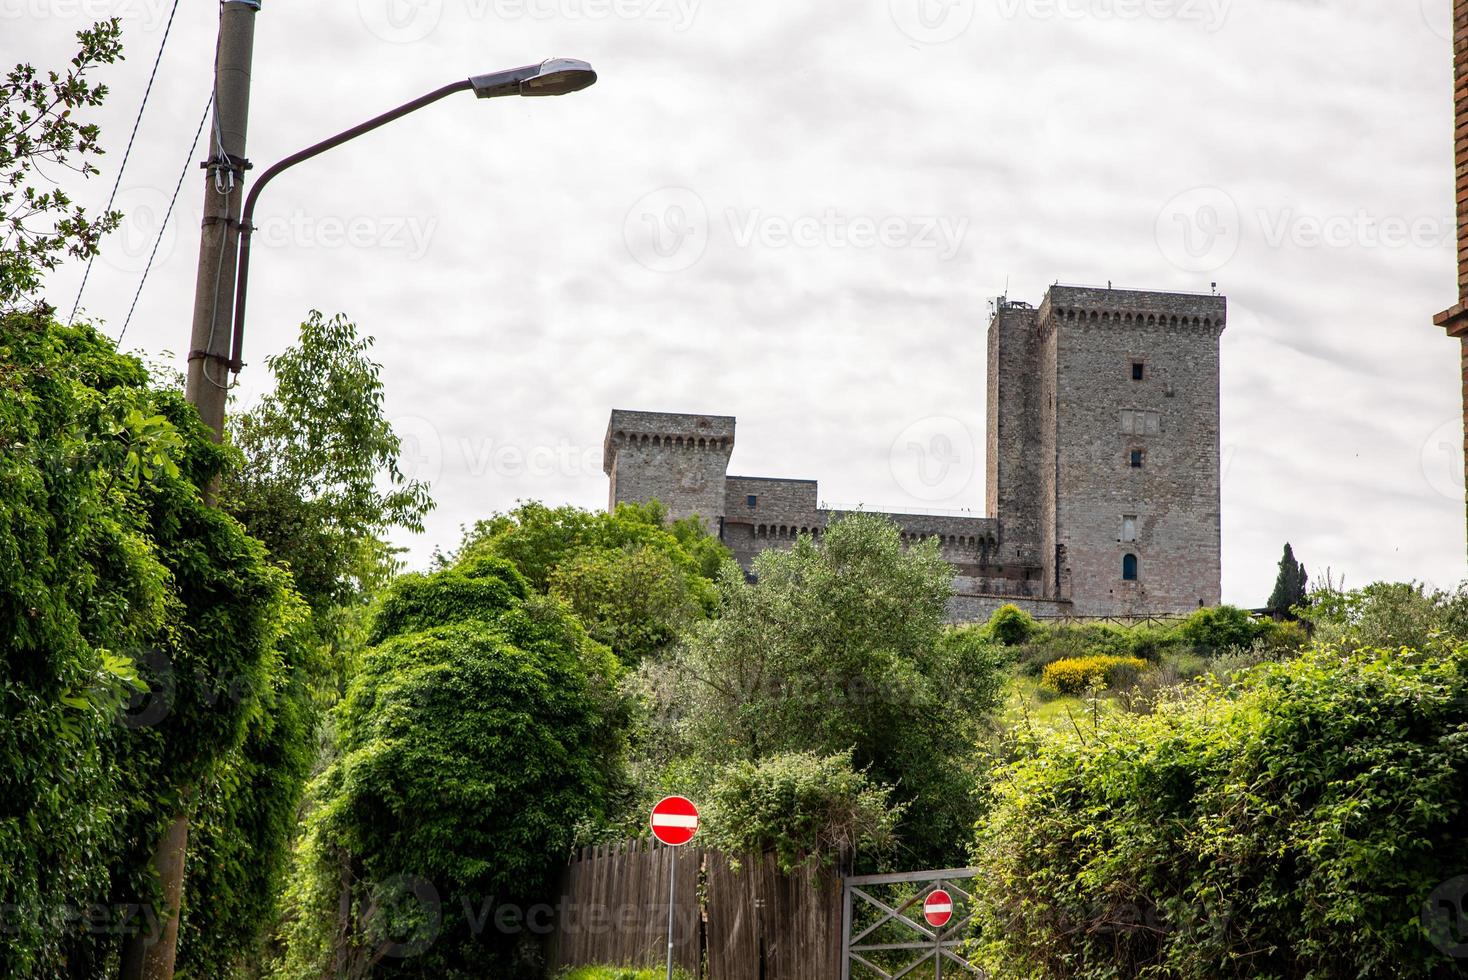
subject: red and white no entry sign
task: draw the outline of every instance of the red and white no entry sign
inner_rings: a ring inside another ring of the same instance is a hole
[[[924,903],[924,916],[928,924],[935,927],[945,926],[952,918],[953,904],[950,894],[946,890],[938,889],[929,894]]]
[[[657,803],[652,810],[650,821],[652,833],[662,843],[672,846],[680,846],[688,843],[695,835],[699,826],[699,812],[691,800],[680,796],[669,796]]]

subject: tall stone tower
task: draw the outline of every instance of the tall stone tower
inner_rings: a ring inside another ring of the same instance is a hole
[[[1227,315],[1223,297],[1150,292],[1053,287],[1038,312],[1047,361],[1055,364],[1053,408],[1056,443],[1053,518],[1055,575],[1080,615],[1126,613],[1219,604],[1221,597],[1221,559],[1219,338]]]
[[[1226,321],[1226,299],[1218,296],[1053,286],[1038,309],[1001,300],[991,321],[989,339],[988,506],[999,525],[999,553],[1007,561],[1039,563],[1045,597],[1070,600],[1076,616],[1101,616],[1183,611],[1221,601],[1221,564],[1219,336]]]
[[[1461,371],[1465,424],[1465,485],[1468,485],[1468,0],[1455,0],[1453,10],[1454,54],[1455,148],[1458,274],[1458,303],[1436,316],[1434,322],[1445,329],[1449,336],[1458,339]]]

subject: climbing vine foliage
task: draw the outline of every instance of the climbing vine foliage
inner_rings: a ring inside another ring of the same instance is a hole
[[[0,975],[103,976],[112,971],[121,943],[156,924],[165,912],[147,874],[148,857],[164,826],[225,776],[250,722],[265,711],[304,614],[286,573],[269,563],[263,547],[233,519],[206,505],[199,490],[237,458],[217,444],[178,392],[152,387],[146,370],[89,327],[62,327],[39,311],[0,316],[0,624],[0,882],[6,941],[0,944]]]

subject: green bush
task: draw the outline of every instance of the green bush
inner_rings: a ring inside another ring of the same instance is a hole
[[[1424,933],[1449,926],[1427,899],[1440,884],[1468,868],[1468,645],[1427,659],[1408,652],[1311,650],[1286,663],[1267,663],[1247,671],[1233,687],[1203,686],[1159,704],[1150,715],[1106,714],[1093,734],[1044,733],[996,780],[991,815],[981,827],[974,854],[985,884],[978,892],[977,946],[995,977],[1080,978],[1419,977],[1460,975]]]
[[[525,583],[503,559],[480,556],[432,576],[406,576],[390,589],[371,634],[376,640],[336,711],[341,755],[312,787],[317,809],[309,818],[287,904],[291,916],[284,976],[316,977],[332,973],[331,962],[369,963],[390,940],[414,948],[414,955],[382,961],[377,975],[520,975],[518,938],[475,929],[469,917],[445,911],[476,907],[487,898],[530,906],[546,899],[580,823],[597,825],[621,788],[624,713],[616,687],[620,669],[610,651],[591,640],[556,600],[525,593]],[[444,904],[441,921],[426,920],[420,882]],[[339,919],[339,907],[353,910],[349,921]]]
[[[1040,630],[1040,626],[1030,614],[1012,604],[1007,604],[997,608],[988,621],[987,628],[990,637],[1003,645],[1012,646],[1026,642]]]
[[[963,845],[977,816],[970,763],[982,725],[1000,697],[1008,654],[974,627],[953,630],[943,624],[954,575],[933,540],[904,548],[898,528],[881,515],[857,513],[832,523],[819,540],[803,535],[790,550],[769,550],[756,559],[757,582],[749,582],[737,565],[727,563],[719,581],[720,616],[693,625],[675,661],[644,665],[642,676],[660,707],[664,729],[648,741],[683,738],[688,757],[710,772],[736,761],[755,761],[782,753],[813,753],[822,757],[851,750],[855,765],[879,783],[897,787],[896,799],[912,802],[901,830],[908,859],[939,867],[963,858]]]
[[[567,603],[594,639],[612,648],[624,665],[633,666],[670,648],[680,633],[693,623],[716,613],[717,595],[713,580],[723,562],[732,560],[732,554],[694,518],[668,523],[666,508],[658,503],[620,503],[612,513],[526,502],[510,512],[480,521],[466,534],[458,559],[493,556],[512,563],[531,589],[555,595]]]
[[[1173,637],[1198,652],[1213,655],[1236,649],[1248,649],[1258,640],[1264,639],[1274,630],[1271,621],[1255,619],[1242,609],[1226,605],[1213,608],[1199,609],[1171,631]]]
[[[890,788],[876,784],[865,772],[854,770],[850,752],[826,756],[809,753],[792,753],[729,766],[720,773],[711,790],[708,822],[710,845],[731,855],[774,853],[781,869],[788,873],[808,863],[847,865],[858,849],[881,853],[890,849],[904,806],[892,804]]]
[[[1045,667],[1058,660],[1082,658],[1095,655],[1114,656],[1132,656],[1131,632],[1112,624],[1094,624],[1045,626],[1033,635],[1030,640],[1018,648],[1018,660],[1024,672],[1030,676],[1041,677]]]
[[[1107,656],[1103,655],[1055,661],[1044,668],[1042,682],[1045,686],[1062,694],[1075,695],[1083,693],[1094,684],[1115,688],[1135,680],[1139,672],[1146,667],[1146,662],[1138,658]]]
[[[1363,646],[1389,648],[1407,647],[1427,651],[1441,644],[1468,641],[1468,583],[1452,593],[1428,589],[1420,583],[1390,583],[1382,582],[1349,592],[1328,587],[1311,592],[1303,615],[1319,641],[1349,648]]]

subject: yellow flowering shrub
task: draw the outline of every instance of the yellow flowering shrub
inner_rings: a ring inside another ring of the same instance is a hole
[[[1043,669],[1042,684],[1060,693],[1073,695],[1083,693],[1094,682],[1098,682],[1111,688],[1129,672],[1139,672],[1146,667],[1146,662],[1139,658],[1102,655],[1057,660]]]

